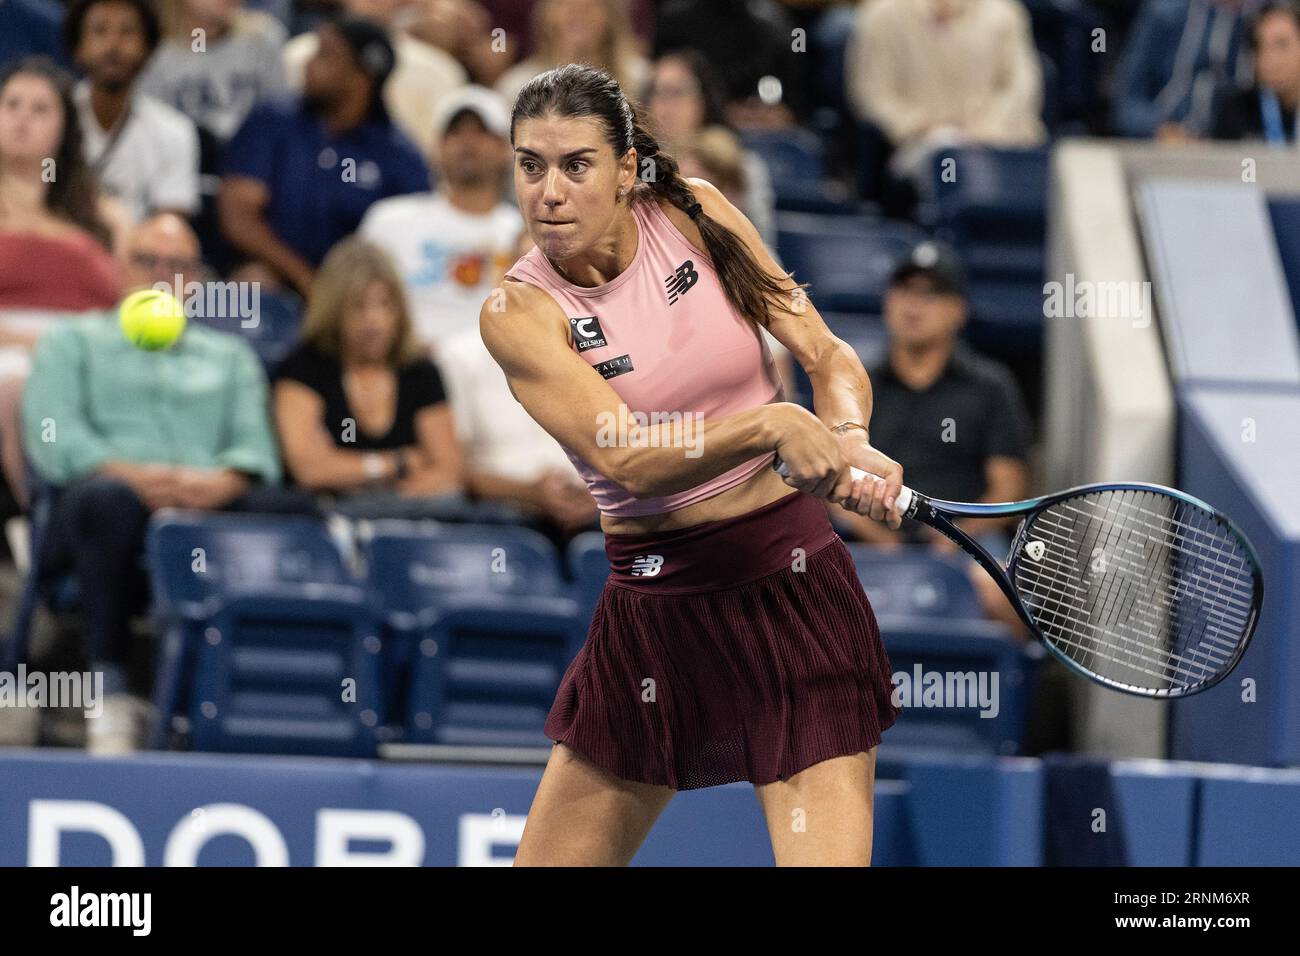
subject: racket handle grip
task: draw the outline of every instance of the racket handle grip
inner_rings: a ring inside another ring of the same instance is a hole
[[[905,514],[912,502],[913,492],[904,485],[895,500],[895,506],[894,510],[900,514]],[[876,481],[884,481],[881,477],[865,471],[854,466],[850,466],[850,475],[853,480],[857,481],[865,477],[869,477]],[[773,467],[782,477],[787,477],[789,473],[788,465],[778,456],[774,458]]]

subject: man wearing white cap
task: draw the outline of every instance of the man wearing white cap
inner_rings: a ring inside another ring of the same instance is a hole
[[[434,148],[430,161],[437,183],[435,192],[402,196],[373,204],[360,225],[361,233],[393,255],[406,285],[418,336],[436,348],[440,340],[468,327],[477,327],[479,309],[504,270],[513,263],[523,224],[517,209],[506,200],[506,174],[511,164],[508,106],[497,93],[472,84],[455,90],[440,100],[434,114]]]

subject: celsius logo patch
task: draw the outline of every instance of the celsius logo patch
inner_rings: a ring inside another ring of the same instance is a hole
[[[593,366],[606,380],[622,374],[633,371],[634,367],[629,355],[625,354],[600,363]]]
[[[688,259],[678,266],[673,274],[664,280],[670,307],[679,297],[683,295],[699,281],[699,275],[694,266],[693,260]]]
[[[630,573],[636,576],[655,576],[660,572],[664,563],[664,556],[655,554],[635,556]]]
[[[589,349],[605,346],[607,342],[601,329],[598,317],[594,316],[574,317],[569,319],[574,338],[575,347],[579,353]]]

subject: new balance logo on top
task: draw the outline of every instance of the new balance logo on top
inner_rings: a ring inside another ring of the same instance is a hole
[[[670,306],[676,302],[679,297],[683,295],[698,282],[699,274],[695,269],[693,261],[688,259],[678,266],[674,273],[664,280],[668,297],[668,302]]]
[[[664,563],[664,556],[655,554],[636,556],[633,560],[633,564],[630,574],[637,576],[656,576],[660,571]]]

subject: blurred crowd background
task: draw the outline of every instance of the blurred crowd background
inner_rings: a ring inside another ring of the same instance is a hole
[[[601,65],[618,78],[687,175],[710,180],[744,212],[839,336],[857,346],[875,385],[874,444],[904,464],[908,484],[949,500],[1013,500],[1030,494],[1042,396],[1042,320],[1048,148],[1061,135],[1158,139],[1172,147],[1201,139],[1262,139],[1272,148],[1293,148],[1300,95],[1300,11],[1290,3],[1223,0],[868,0],[858,3],[733,0],[76,0],[0,0],[0,456],[3,460],[7,620],[28,584],[46,604],[52,582],[73,578],[72,648],[107,674],[122,718],[102,724],[103,747],[136,746],[156,674],[132,663],[151,584],[143,557],[151,517],[163,509],[529,527],[561,549],[598,526],[595,508],[564,452],[519,408],[477,334],[478,311],[506,269],[531,247],[513,198],[510,110],[516,93],[535,74],[571,61]],[[118,333],[113,310],[128,291],[157,284],[199,290],[182,343],[160,353],[137,351]],[[952,545],[912,525],[900,532],[838,514],[841,534],[881,553],[949,555]],[[1065,716],[1050,701],[1022,752],[1070,746]],[[968,580],[981,614],[1026,639],[1004,601],[978,573]],[[810,402],[806,379],[774,341],[790,399]],[[980,530],[1004,554],[1009,527]]]

